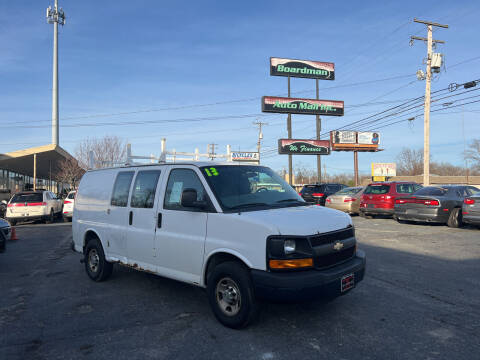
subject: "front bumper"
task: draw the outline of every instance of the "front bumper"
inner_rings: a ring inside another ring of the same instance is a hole
[[[401,220],[415,221],[422,222],[445,223],[447,222],[450,214],[450,212],[446,212],[440,207],[436,208],[395,208],[395,215]]]
[[[312,270],[285,272],[270,272],[252,269],[251,273],[256,295],[261,298],[277,302],[285,302],[308,301],[324,298],[338,297],[350,291],[341,292],[341,280],[344,275],[354,273],[355,286],[363,279],[366,266],[366,256],[363,251],[357,250],[355,257],[342,264],[323,270],[312,269]]]

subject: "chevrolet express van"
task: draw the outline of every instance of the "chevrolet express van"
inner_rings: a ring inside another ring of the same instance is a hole
[[[357,248],[354,228],[350,216],[339,211],[307,204],[274,170],[264,166],[206,162],[195,163],[156,164],[113,168],[89,171],[82,177],[77,194],[73,214],[73,250],[82,253],[87,275],[94,281],[102,281],[108,278],[115,263],[156,274],[205,288],[214,315],[225,327],[240,328],[246,326],[254,317],[258,308],[258,299],[270,299],[276,301],[312,300],[323,297],[335,297],[349,292],[363,279],[366,261],[365,254]]]

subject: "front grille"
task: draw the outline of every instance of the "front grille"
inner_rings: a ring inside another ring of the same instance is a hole
[[[321,256],[317,257],[315,260],[315,268],[323,268],[331,266],[343,262],[352,258],[355,254],[355,245],[341,251],[337,251]]]
[[[311,236],[309,237],[312,248],[313,247],[332,243],[336,241],[339,241],[354,237],[354,231],[352,226],[348,228],[334,231],[317,235]]]

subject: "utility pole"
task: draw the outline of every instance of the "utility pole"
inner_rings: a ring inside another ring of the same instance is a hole
[[[253,122],[253,124],[258,126],[259,131],[258,136],[257,146],[258,158],[259,159],[258,162],[260,165],[260,161],[261,143],[262,138],[263,140],[262,126],[264,125],[268,125],[268,123],[259,121],[255,121],[257,122]]]
[[[427,41],[427,59],[426,82],[426,86],[424,104],[424,174],[423,185],[428,187],[429,183],[430,173],[429,169],[430,165],[430,114],[431,92],[431,81],[432,73],[431,68],[433,43],[440,43],[444,44],[446,42],[439,40],[433,40],[432,33],[433,26],[445,28],[449,27],[446,25],[420,20],[414,18],[414,22],[421,23],[427,25],[427,38],[411,36],[411,44],[415,40]]]
[[[47,22],[54,25],[53,59],[53,74],[52,97],[52,144],[57,145],[59,144],[59,114],[58,91],[58,26],[59,24],[63,26],[65,23],[65,14],[62,8],[58,9],[58,0],[55,0],[54,10],[49,6],[46,13]]]
[[[319,115],[316,115],[316,139],[320,141],[321,123],[321,119]],[[317,155],[317,179],[318,183],[321,183],[321,155]],[[316,79],[316,98],[318,101],[319,97],[319,79]]]

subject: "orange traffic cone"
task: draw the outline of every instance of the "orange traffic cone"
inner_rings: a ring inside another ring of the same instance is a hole
[[[11,235],[10,240],[18,240],[18,238],[16,234],[16,230],[15,227],[12,227],[11,230]]]

